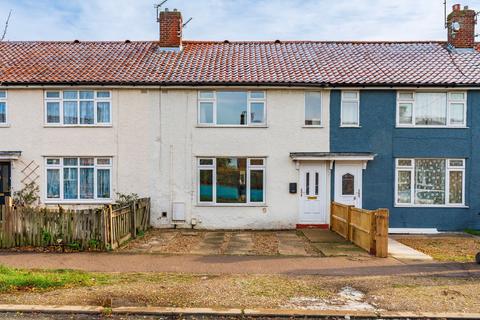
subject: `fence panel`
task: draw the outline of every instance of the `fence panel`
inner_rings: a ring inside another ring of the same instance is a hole
[[[331,209],[330,229],[361,248],[378,257],[388,257],[388,220],[389,214],[387,209],[367,210],[332,202]]]
[[[90,249],[102,249],[115,248],[134,236],[133,230],[146,231],[149,225],[150,213],[150,199],[145,197],[124,207],[113,210],[111,205],[101,208],[78,210],[64,210],[60,205],[57,209],[18,207],[4,205],[0,206],[0,248],[6,248],[26,246],[40,247],[51,246],[67,246],[73,249],[83,250]]]

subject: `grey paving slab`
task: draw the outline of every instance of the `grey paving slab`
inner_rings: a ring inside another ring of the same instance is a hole
[[[254,247],[253,234],[251,233],[234,233],[231,238],[224,253],[231,255],[246,255],[250,254],[254,251]]]
[[[347,243],[332,243],[318,242],[316,243],[312,243],[312,246],[323,254],[324,256],[329,257],[353,256],[364,256],[368,257],[370,255],[366,251],[360,248],[353,244]]]
[[[277,233],[278,245],[278,251],[280,255],[287,255],[306,256],[308,255],[305,249],[305,245],[302,239],[298,237],[295,233],[291,232],[283,232],[281,233]]]
[[[412,248],[401,243],[389,237],[388,242],[388,247],[389,255],[397,259],[404,260],[420,260],[429,261],[434,259],[432,257]]]
[[[342,243],[349,242],[343,238],[339,235],[329,230],[319,229],[304,229],[302,231],[306,238],[310,241],[314,243],[318,242],[335,243],[335,242],[340,243]]]
[[[210,232],[205,234],[205,236],[199,244],[189,252],[195,254],[207,255],[212,254],[219,254],[222,245],[224,241],[225,236],[225,232]]]

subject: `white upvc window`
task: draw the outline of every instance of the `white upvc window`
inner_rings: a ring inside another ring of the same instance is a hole
[[[397,114],[396,119],[397,127],[466,127],[467,105],[467,93],[462,91],[440,92],[426,92],[398,91],[397,96]]]
[[[427,207],[446,206],[465,206],[465,159],[423,158],[421,159],[396,159],[395,192],[395,206],[401,206]]]
[[[310,127],[318,127],[322,126],[322,92],[318,91],[305,91],[304,108],[304,125]]]
[[[0,90],[0,126],[8,124],[8,115],[7,96],[7,91],[5,90]]]
[[[206,91],[202,90],[198,92],[198,124],[210,126],[264,126],[266,123],[266,95],[265,91]]]
[[[220,157],[216,158],[198,158],[198,204],[223,205],[250,205],[254,204],[265,205],[265,185],[266,181],[265,170],[265,158],[225,157]]]
[[[107,126],[111,125],[111,92],[104,90],[65,90],[61,91],[57,90],[47,90],[45,93],[45,124],[49,125],[66,126]]]
[[[46,162],[45,197],[48,202],[65,202],[78,203],[101,202],[110,202],[112,198],[111,182],[112,178],[112,158],[108,157],[46,157]]]
[[[341,96],[341,120],[340,127],[358,127],[360,124],[360,100],[359,95],[360,97],[359,91],[342,91]]]

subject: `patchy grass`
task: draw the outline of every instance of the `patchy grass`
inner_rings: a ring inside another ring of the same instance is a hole
[[[400,242],[415,249],[432,256],[435,260],[442,261],[467,262],[471,262],[475,261],[475,256],[480,250],[480,240],[470,236],[455,236],[434,236],[430,237],[424,236],[403,236],[394,238]]]
[[[80,271],[64,270],[41,271],[39,270],[25,270],[9,268],[0,265],[0,293],[16,291],[27,291],[44,290],[54,288],[61,288],[83,286],[92,286],[98,283],[105,283],[108,277],[104,275],[92,277],[92,275]]]
[[[480,236],[480,230],[469,229],[465,229],[467,230],[464,230],[464,232],[472,235]]]

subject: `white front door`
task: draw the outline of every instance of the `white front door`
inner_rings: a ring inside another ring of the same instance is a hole
[[[327,200],[326,187],[326,166],[324,162],[313,163],[302,163],[300,167],[300,213],[299,222],[305,224],[327,224],[326,198]]]
[[[339,161],[336,161],[335,166],[335,200],[336,202],[348,205],[352,205],[358,208],[362,208],[362,174],[363,164],[360,162],[355,162],[343,163]]]

